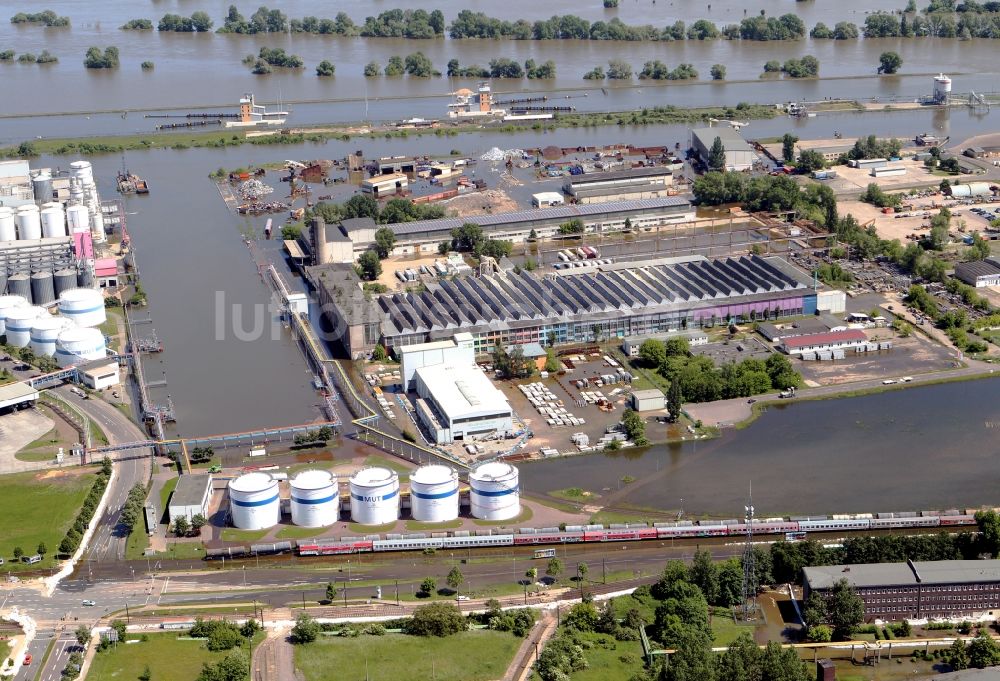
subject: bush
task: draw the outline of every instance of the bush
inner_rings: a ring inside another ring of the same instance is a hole
[[[85,67],[89,69],[112,69],[119,67],[119,51],[117,47],[112,46],[107,48],[102,52],[99,47],[93,46],[87,50],[84,62]]]
[[[293,644],[302,644],[315,641],[319,634],[321,629],[320,625],[308,614],[303,612],[298,615],[296,622],[291,631],[289,639]]]
[[[419,636],[434,636],[443,637],[466,630],[468,622],[456,606],[449,603],[432,603],[415,608],[412,616],[404,626],[404,633]]]

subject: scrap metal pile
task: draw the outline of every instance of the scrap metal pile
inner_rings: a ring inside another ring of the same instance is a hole
[[[254,178],[241,182],[237,189],[237,193],[242,202],[237,209],[239,213],[253,215],[282,212],[289,209],[289,204],[278,201],[262,201],[262,198],[272,193],[274,188]]]

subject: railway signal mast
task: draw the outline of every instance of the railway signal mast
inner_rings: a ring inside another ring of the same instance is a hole
[[[750,492],[745,510],[746,540],[743,556],[742,610],[743,621],[750,621],[755,618],[757,607],[757,590],[755,560],[753,549],[753,530],[754,508],[752,504],[752,483],[750,484]]]

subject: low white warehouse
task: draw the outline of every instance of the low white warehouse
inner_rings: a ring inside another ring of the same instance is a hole
[[[416,386],[419,397],[416,406],[418,416],[437,444],[450,443],[457,439],[466,439],[478,436],[507,435],[513,431],[512,410],[505,396],[493,384],[477,366],[436,365],[422,367],[416,370]]]

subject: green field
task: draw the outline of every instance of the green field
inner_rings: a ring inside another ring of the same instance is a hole
[[[311,528],[307,527],[286,526],[281,528],[275,536],[279,539],[302,539],[314,537],[324,533],[330,529],[326,527]]]
[[[234,528],[224,528],[221,533],[221,540],[228,542],[256,541],[261,539],[270,532],[270,528],[259,530],[242,530]]]
[[[730,610],[726,608],[712,607],[710,611],[711,617],[711,627],[714,634],[713,646],[720,647],[729,645],[744,632],[753,635],[756,625],[740,623],[734,621]]]
[[[42,564],[30,567],[46,567],[52,564],[51,557],[71,525],[97,476],[74,471],[70,473],[22,473],[0,476],[0,516],[3,520],[4,531],[0,535],[0,556],[11,562],[14,547],[20,546],[26,554],[34,554],[39,542],[45,542],[49,552]]]
[[[204,663],[213,663],[226,656],[227,652],[210,652],[205,647],[205,642],[200,640],[181,640],[174,634],[155,634],[148,634],[148,641],[142,642],[130,637],[130,642],[101,653],[96,654],[87,678],[93,681],[130,681],[139,677],[148,664],[152,679],[196,679]]]
[[[388,634],[382,637],[364,636],[356,638],[326,637],[316,642],[295,648],[295,664],[308,681],[326,681],[331,678],[346,679],[368,679],[372,681],[485,681],[501,678],[522,641],[507,633],[482,630],[466,632],[442,638],[408,636],[400,634]]]

